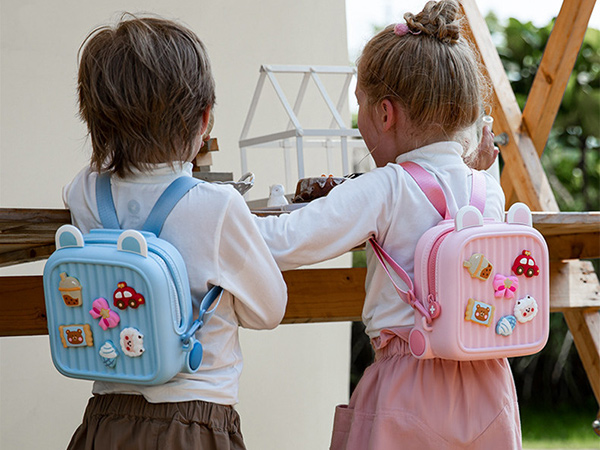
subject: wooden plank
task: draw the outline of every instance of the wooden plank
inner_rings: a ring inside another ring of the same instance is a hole
[[[544,53],[536,74],[522,114],[523,126],[531,137],[533,145],[539,157],[543,153],[550,131],[554,122],[586,32],[589,20],[595,4],[595,0],[565,0],[562,6],[546,45]],[[511,198],[514,191],[512,180],[512,174],[507,173],[501,181],[507,198]]]
[[[207,166],[211,166],[213,165],[212,154],[208,152],[204,153],[199,153],[194,160],[196,168],[197,167]]]
[[[555,261],[559,261],[573,259],[591,259],[600,258],[600,232],[594,233],[585,233],[558,235],[553,235],[545,238],[549,249],[549,259]]]
[[[570,309],[563,312],[567,324],[573,336],[576,347],[584,368],[586,372],[597,402],[600,406],[600,315],[598,310],[590,310]]]
[[[564,312],[570,309],[579,308],[587,308],[600,309],[600,285],[598,278],[590,261],[569,261],[565,262],[551,262],[551,270],[550,285],[551,301],[550,305],[553,312],[561,311]]]
[[[364,287],[366,268],[349,268],[347,269],[306,269],[283,272],[288,288],[289,299],[283,323],[298,323],[344,321],[360,321],[365,293]],[[0,277],[0,307],[4,312],[0,317],[0,336],[39,334],[47,334],[42,282],[42,276],[17,276],[15,277]],[[572,262],[552,269],[551,300],[552,311],[559,311],[581,308],[600,308],[598,280],[589,262]],[[26,299],[23,301],[15,301],[15,299]]]
[[[0,224],[8,222],[9,223],[21,222],[28,223],[50,223],[70,221],[70,212],[65,209],[44,209],[22,208],[0,208]]]
[[[366,268],[354,268],[350,269],[309,269],[297,270],[282,272],[288,288],[288,303],[283,323],[297,323],[343,321],[349,320],[356,321],[361,320],[362,308],[365,296],[365,290],[364,286],[366,274]]]
[[[300,323],[360,320],[365,293],[364,284],[367,269],[361,268],[353,269],[306,269],[283,272],[288,288],[288,304],[283,323]],[[38,335],[47,334],[47,328],[42,276],[8,276],[0,278],[0,307],[4,313],[0,315],[0,336]]]
[[[593,211],[591,212],[532,212],[532,221],[535,228],[546,237],[554,235],[562,235],[582,233],[591,233],[600,231],[600,211]]]
[[[533,211],[558,211],[559,209],[549,183],[531,139],[527,133],[522,127],[522,115],[499,56],[494,45],[488,28],[474,0],[463,0],[461,4],[469,25],[466,30],[466,35],[475,45],[479,52],[482,62],[486,69],[493,88],[492,115],[495,120],[495,129],[497,134],[507,133],[509,140],[507,144],[501,148],[502,155],[506,164],[502,174],[509,174],[518,200],[527,204]],[[506,175],[502,179],[504,186]]]
[[[47,326],[46,311],[44,301],[42,278],[41,276],[17,276],[13,277],[0,277],[0,305],[2,312],[0,316],[0,336],[11,336],[38,335],[47,334]]]
[[[9,251],[2,251],[0,254],[0,267],[5,267],[17,264],[32,262],[46,259],[55,251],[55,244],[43,245],[39,246],[31,245],[26,248],[13,249]]]

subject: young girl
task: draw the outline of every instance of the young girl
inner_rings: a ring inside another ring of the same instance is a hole
[[[463,147],[457,142],[462,132],[476,122],[481,114],[483,83],[474,52],[460,34],[459,6],[455,0],[427,2],[421,14],[405,14],[405,23],[388,26],[367,44],[359,60],[356,95],[359,105],[358,126],[377,166],[375,170],[341,184],[325,196],[288,215],[257,218],[257,222],[280,268],[286,270],[332,258],[348,251],[372,237],[413,277],[413,257],[418,239],[425,231],[438,223],[442,218],[421,190],[399,163],[414,161],[434,176],[442,187],[451,216],[470,202],[472,173],[462,160]],[[515,449],[521,446],[517,400],[510,368],[505,359],[464,362],[438,359],[418,360],[411,355],[407,345],[408,332],[414,322],[414,310],[400,299],[386,273],[368,245],[367,258],[366,296],[362,316],[376,354],[375,361],[366,371],[347,406],[337,407],[331,444],[332,449],[378,450],[405,449]],[[486,173],[487,190],[484,216],[502,221],[504,213],[504,198],[501,187]]]
[[[178,375],[164,385],[152,386],[96,382],[81,425],[72,438],[69,449],[211,449],[215,450],[244,449],[239,417],[233,406],[238,400],[238,383],[243,364],[238,335],[238,325],[254,329],[271,329],[281,322],[285,308],[286,288],[282,277],[242,197],[230,186],[201,183],[189,191],[178,203],[165,221],[160,237],[174,245],[182,254],[188,271],[192,297],[196,305],[212,285],[221,285],[225,292],[213,317],[198,333],[197,338],[203,343],[204,357],[198,373]],[[116,26],[96,29],[85,41],[81,52],[78,83],[80,113],[89,130],[93,151],[91,165],[80,172],[64,190],[63,199],[72,214],[73,223],[84,232],[102,227],[96,205],[95,184],[99,172],[110,172],[113,197],[121,228],[140,228],[160,195],[175,178],[192,176],[192,160],[199,150],[215,98],[214,83],[207,54],[202,43],[192,31],[176,23],[164,19],[128,17],[121,20]]]

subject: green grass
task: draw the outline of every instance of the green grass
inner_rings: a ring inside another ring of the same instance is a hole
[[[596,417],[597,411],[592,408],[576,408],[565,406],[549,408],[527,406],[521,408],[521,416],[523,443],[523,447],[529,449],[600,449],[600,437],[596,435],[592,427],[592,423]]]

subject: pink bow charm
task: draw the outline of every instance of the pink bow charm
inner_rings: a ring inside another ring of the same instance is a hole
[[[111,310],[109,304],[107,300],[103,298],[99,298],[94,300],[92,306],[94,307],[88,312],[96,319],[100,319],[99,324],[101,328],[105,331],[109,328],[113,328],[117,326],[120,321],[120,315],[115,311]]]
[[[510,276],[506,277],[500,274],[496,274],[493,281],[493,287],[495,291],[494,295],[496,298],[500,298],[504,297],[508,299],[514,298],[515,292],[518,286],[518,280],[516,276]]]

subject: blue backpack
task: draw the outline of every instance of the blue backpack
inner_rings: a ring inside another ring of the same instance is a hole
[[[186,268],[180,253],[174,246],[159,237],[164,221],[172,209],[187,192],[201,181],[191,177],[181,177],[173,181],[157,201],[141,231],[120,229],[113,201],[108,173],[98,176],[96,187],[98,208],[104,229],[96,229],[84,236],[78,228],[71,225],[62,225],[56,232],[56,250],[49,258],[44,268],[43,279],[51,352],[54,365],[63,375],[74,378],[151,385],[164,383],[181,371],[192,373],[198,370],[202,360],[202,345],[194,337],[195,332],[208,321],[218,306],[223,290],[216,285],[209,291],[199,305],[199,317],[194,322],[191,296]]]

